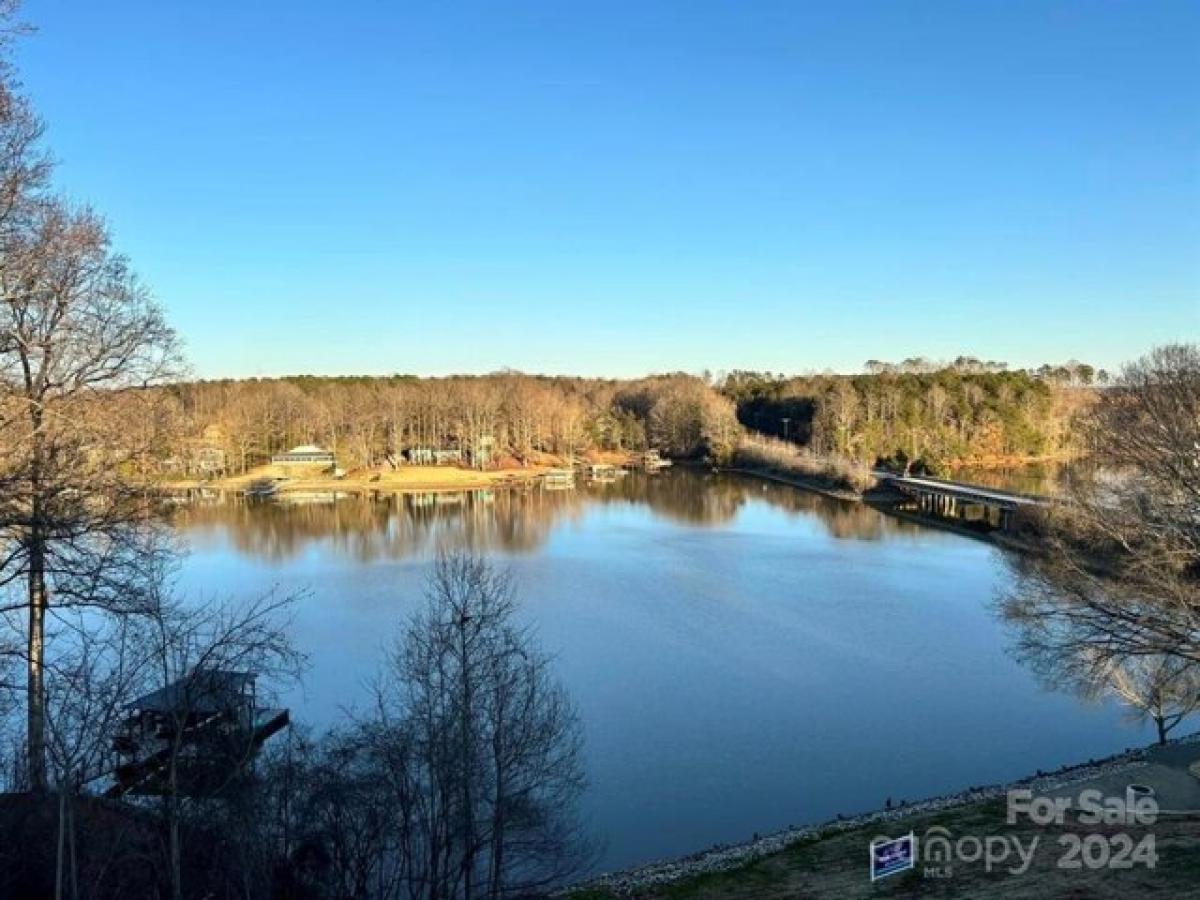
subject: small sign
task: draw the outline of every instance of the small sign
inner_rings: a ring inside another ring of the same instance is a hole
[[[879,838],[872,841],[870,849],[871,880],[873,881],[903,871],[915,868],[915,836],[911,831],[909,834],[895,839]]]

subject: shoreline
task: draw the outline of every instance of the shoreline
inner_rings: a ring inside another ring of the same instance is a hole
[[[352,470],[339,476],[329,469],[272,463],[258,465],[240,474],[209,478],[146,478],[145,485],[164,494],[203,490],[239,494],[266,484],[274,485],[273,494],[325,493],[355,495],[449,492],[528,485],[557,470],[572,469],[578,471],[580,466],[607,465],[628,469],[637,468],[641,454],[624,451],[594,451],[576,458],[574,462],[543,454],[528,463],[489,469],[473,469],[458,465],[420,465],[406,464],[395,467],[379,466]]]
[[[733,844],[721,844],[673,858],[662,859],[595,876],[554,893],[559,897],[635,896],[647,891],[675,886],[694,879],[731,872],[778,855],[800,843],[816,842],[867,826],[928,814],[960,810],[1003,798],[1010,789],[1027,788],[1045,793],[1076,783],[1144,767],[1152,746],[1131,749],[1097,760],[1065,765],[1049,773],[1041,771],[1007,782],[969,788],[846,816],[840,814],[835,818],[803,826],[793,826]],[[1007,549],[1021,548],[996,540],[994,536],[946,523],[931,523],[919,517],[888,508],[887,497],[880,497],[876,485],[860,492],[823,485],[819,480],[736,466],[715,467],[715,471],[766,480],[845,502],[864,502],[889,515],[921,525],[937,527]],[[1200,742],[1200,731],[1171,741],[1171,745]]]
[[[833,499],[848,502],[863,502],[868,492],[857,492],[847,488],[840,488],[825,484],[816,478],[809,478],[793,475],[784,475],[760,469],[736,466],[717,466],[716,471],[722,474],[727,473],[762,479],[818,494]]]
[[[328,473],[298,473],[274,464],[263,465],[242,474],[213,478],[147,479],[148,486],[165,493],[204,490],[238,493],[265,481],[274,482],[279,493],[346,493],[350,494],[440,492],[524,485],[537,481],[551,471],[568,467],[564,461],[551,458],[524,466],[481,470],[450,466],[429,466],[407,465],[394,469],[380,468],[354,471],[340,478]],[[848,502],[877,501],[887,499],[877,495],[875,485],[859,490],[832,482],[818,474],[805,475],[776,471],[754,466],[733,464],[712,466],[713,471],[758,478]],[[953,473],[962,469],[1001,470],[1017,467],[1067,463],[1076,457],[1056,455],[1033,457],[997,457],[981,460],[956,462],[949,467]],[[638,454],[612,451],[579,461],[588,464],[594,462],[636,469]],[[680,465],[700,465],[694,460],[677,460]]]
[[[1004,550],[1026,552],[1033,548],[1024,540],[996,529],[986,531],[973,528],[966,524],[931,516],[924,516],[898,508],[897,503],[905,497],[893,488],[883,487],[878,479],[873,479],[874,483],[861,491],[831,485],[820,476],[801,476],[745,466],[716,466],[713,471],[761,479],[844,502],[863,503],[890,517],[905,522],[939,530],[986,543]]]
[[[257,484],[268,482],[274,484],[276,494],[328,493],[357,495],[452,492],[528,485],[537,481],[552,471],[564,467],[540,463],[525,467],[487,470],[475,470],[449,466],[407,466],[394,470],[372,470],[339,478],[329,474],[288,474],[273,466],[265,466],[246,474],[210,480],[192,479],[153,482],[152,487],[166,494],[205,490],[236,494],[244,493]]]
[[[777,855],[800,843],[816,842],[867,826],[892,822],[926,814],[956,811],[1004,798],[1009,790],[1025,788],[1044,795],[1078,783],[1120,774],[1147,766],[1155,745],[1130,749],[1101,759],[1063,766],[1051,772],[1040,771],[1011,781],[973,787],[846,816],[841,816],[804,826],[793,826],[733,844],[722,844],[674,858],[657,860],[620,870],[603,873],[562,889],[554,894],[561,897],[627,896],[654,889],[673,886],[694,878],[730,872]],[[1194,732],[1168,742],[1168,748],[1200,743],[1200,732]]]
[[[164,493],[207,490],[231,494],[246,494],[256,482],[272,481],[275,487],[274,496],[294,494],[322,493],[365,496],[376,493],[388,494],[453,492],[515,486],[533,483],[545,474],[545,469],[532,470],[499,470],[493,473],[460,471],[464,474],[456,476],[413,479],[385,479],[373,480],[349,477],[338,479],[331,476],[292,478],[280,481],[274,481],[278,476],[266,476],[194,482],[171,482],[155,485]]]

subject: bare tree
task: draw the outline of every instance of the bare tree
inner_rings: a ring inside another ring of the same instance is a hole
[[[58,836],[55,872],[55,898],[80,896],[75,811],[78,799],[86,784],[105,775],[111,759],[111,748],[125,714],[125,704],[132,699],[146,680],[149,661],[133,651],[134,625],[129,617],[111,617],[77,611],[72,614],[59,613],[59,651],[46,668],[46,706],[47,748],[50,773],[58,798]]]
[[[440,556],[430,574],[426,605],[410,621],[378,686],[376,714],[322,740],[304,770],[305,796],[298,805],[303,833],[293,842],[299,847],[320,847],[335,897],[405,897],[447,900],[524,896],[564,879],[591,860],[574,808],[583,784],[578,720],[568,697],[552,677],[549,658],[537,649],[530,632],[516,622],[515,594],[508,576],[477,556],[456,554]]]
[[[410,896],[421,896],[413,865],[414,795],[404,774],[411,760],[397,730],[382,728],[379,723],[362,723],[328,733],[317,745],[304,743],[288,749],[287,759],[277,755],[266,783],[280,799],[279,841],[291,885],[323,886],[326,896],[338,899],[402,896],[407,886]]]
[[[109,598],[120,595],[125,567],[134,561],[120,550],[127,533],[153,518],[154,499],[128,480],[137,460],[154,452],[154,430],[128,427],[131,418],[142,423],[158,421],[155,408],[164,395],[144,389],[177,371],[177,343],[161,312],[132,275],[124,259],[112,253],[105,227],[94,214],[42,199],[28,217],[27,228],[8,236],[0,252],[0,413],[0,443],[5,447],[0,463],[6,489],[0,503],[0,531],[4,541],[0,580],[23,579],[27,586],[28,746],[30,779],[35,790],[46,788],[44,703],[45,619],[53,596],[96,599],[96,586],[107,582]]]
[[[1080,641],[1078,653],[1065,656],[1059,647],[1026,644],[1022,653],[1023,659],[1049,688],[1066,689],[1088,700],[1115,699],[1125,705],[1133,722],[1151,721],[1154,725],[1158,742],[1165,745],[1170,732],[1200,707],[1200,665],[1176,655],[1114,655]]]
[[[186,603],[167,594],[162,576],[170,557],[161,554],[138,615],[112,614],[108,610],[54,608],[49,621],[56,651],[47,662],[45,715],[49,774],[58,799],[58,838],[39,853],[53,877],[55,897],[122,896],[121,884],[131,878],[142,894],[156,875],[171,896],[182,897],[189,870],[202,894],[220,882],[234,885],[237,896],[264,895],[270,876],[269,849],[260,838],[263,815],[244,802],[257,749],[279,723],[287,724],[286,711],[263,709],[264,689],[253,687],[260,676],[276,686],[296,674],[303,661],[287,640],[285,619],[290,599],[268,596],[245,602]],[[124,802],[100,807],[83,799],[99,791]],[[219,873],[205,874],[202,858],[220,859]],[[100,836],[96,828],[106,819],[114,834]],[[220,694],[225,684],[235,684],[240,693],[230,696]],[[187,853],[187,834],[197,835],[196,848]],[[86,826],[76,827],[77,809],[84,809]]]
[[[1106,686],[1108,692],[1129,706],[1137,720],[1148,719],[1154,723],[1159,743],[1165,744],[1170,732],[1189,715],[1200,708],[1200,670],[1193,664],[1177,657],[1165,656],[1137,657],[1105,663],[1097,674],[1096,683]]]
[[[271,593],[246,602],[225,601],[187,602],[159,593],[154,607],[138,618],[140,646],[138,652],[152,676],[146,686],[156,686],[150,732],[138,734],[137,757],[122,785],[131,791],[159,796],[167,833],[167,871],[173,899],[183,898],[183,845],[181,827],[189,804],[201,805],[221,796],[242,776],[261,745],[263,721],[256,679],[262,678],[278,686],[299,678],[306,658],[294,648],[289,637],[289,613],[295,598]]]
[[[1085,423],[1099,468],[1093,476],[1074,480],[1069,502],[1053,509],[1042,519],[1038,551],[1010,560],[1016,576],[1014,591],[1002,602],[1005,616],[1019,627],[1018,653],[1033,661],[1085,659],[1104,682],[1114,672],[1172,673],[1175,666],[1158,667],[1154,661],[1166,656],[1190,664],[1200,663],[1200,347],[1191,344],[1161,347],[1125,368],[1119,385],[1103,394]]]
[[[30,30],[16,18],[21,0],[0,0],[0,248],[7,246],[9,238],[23,232],[32,202],[40,196],[46,185],[51,171],[50,161],[40,146],[45,127],[21,94],[11,57],[14,40]]]

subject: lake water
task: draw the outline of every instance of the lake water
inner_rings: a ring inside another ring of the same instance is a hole
[[[1035,495],[1054,496],[1063,494],[1067,489],[1071,480],[1079,475],[1087,475],[1089,470],[1087,463],[1076,462],[1052,462],[1002,468],[960,468],[947,476],[956,481]]]
[[[754,480],[676,470],[568,491],[535,489],[330,503],[197,505],[181,510],[178,524],[191,548],[181,581],[192,596],[251,595],[272,589],[303,592],[294,627],[313,664],[303,689],[286,698],[297,719],[328,726],[365,695],[363,686],[420,596],[424,573],[438,545],[472,545],[511,566],[523,603],[583,717],[590,784],[583,809],[595,833],[608,844],[600,868],[624,866],[880,805],[1012,778],[1114,752],[1150,739],[1111,705],[1090,705],[1045,689],[1006,653],[1013,636],[992,610],[1008,579],[998,551],[983,542],[895,520],[863,505],[845,503]]]

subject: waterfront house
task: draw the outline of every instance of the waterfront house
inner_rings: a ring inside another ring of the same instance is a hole
[[[286,452],[274,455],[271,460],[274,465],[297,466],[319,466],[323,468],[336,467],[336,459],[335,454],[316,445],[301,445],[293,448]]]
[[[456,465],[462,462],[462,454],[460,450],[453,448],[438,448],[425,446],[411,447],[406,451],[405,455],[409,463],[415,465]]]
[[[161,460],[159,464],[160,471],[165,474],[190,476],[217,477],[224,474],[226,470],[226,452],[223,447],[213,444],[202,438],[185,440],[179,453],[173,454]]]
[[[195,470],[205,476],[214,477],[224,474],[226,467],[226,452],[221,446],[201,445],[193,448],[192,458]]]

